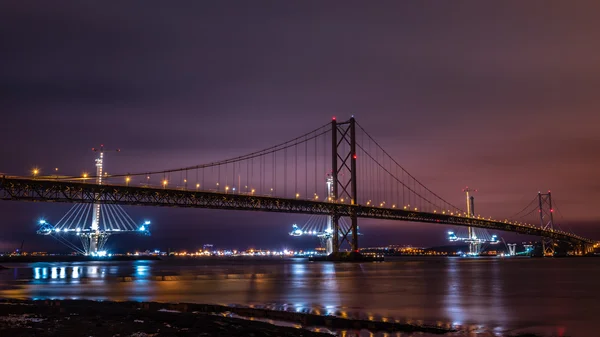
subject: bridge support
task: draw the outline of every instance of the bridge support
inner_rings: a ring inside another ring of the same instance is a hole
[[[91,230],[92,231],[87,239],[89,242],[83,242],[84,247],[85,255],[94,255],[98,253],[98,249],[100,248],[101,238],[99,227],[101,214],[101,203],[94,203],[94,211],[92,219]],[[96,185],[102,185],[103,167],[103,161],[104,149],[102,145],[99,150],[99,157],[95,160],[97,169],[96,174]],[[98,196],[94,195],[94,199],[98,200]]]
[[[476,237],[475,232],[471,226],[467,227],[468,231],[468,237],[467,241],[469,245],[469,255],[476,256],[480,254],[482,246],[480,240]],[[462,190],[466,193],[467,212],[468,218],[474,218],[475,213],[474,210],[474,196],[470,196],[468,192],[474,192],[478,190],[466,188]]]
[[[331,197],[330,202],[348,202],[352,205],[357,205],[356,152],[356,124],[354,116],[347,121],[338,123],[334,117],[331,123],[332,133],[332,171],[331,178],[332,182]],[[350,213],[351,226],[348,231],[344,232],[340,230],[339,221],[339,215],[335,214],[331,214],[333,229],[333,254],[339,253],[344,241],[350,245],[353,252],[358,252],[358,223],[356,211],[354,207]],[[347,237],[351,234],[351,240]],[[339,180],[343,177],[342,181]]]
[[[538,192],[539,209],[541,229],[549,231],[553,231],[553,212],[551,196],[551,192],[549,190],[547,194],[543,194],[540,192]],[[555,241],[551,238],[543,237],[541,238],[542,244],[542,254],[549,257],[554,256],[555,250]]]
[[[517,244],[513,243],[506,244],[508,245],[507,246],[509,251],[509,256],[515,256],[516,254],[516,245]]]
[[[595,246],[592,244],[584,244],[585,252],[585,254],[590,254],[594,253],[595,249]]]
[[[331,253],[338,253],[340,250],[340,238],[339,215],[335,214],[331,214],[331,219],[333,227],[332,243],[332,249]]]
[[[110,235],[109,233],[97,231],[92,233],[88,234],[81,235],[80,237],[84,250],[84,255],[88,256],[91,255],[96,255],[103,250],[106,243]]]

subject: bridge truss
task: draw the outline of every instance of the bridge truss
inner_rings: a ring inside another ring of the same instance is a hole
[[[578,245],[592,245],[594,241],[567,232],[545,229],[530,225],[517,224],[507,221],[497,221],[447,214],[412,211],[403,209],[344,204],[340,203],[239,194],[229,194],[213,192],[138,187],[115,185],[99,185],[73,182],[5,177],[0,178],[0,199],[39,202],[51,202],[117,204],[122,205],[197,208],[270,212],[325,215],[338,214],[339,216],[365,218],[444,224],[492,229],[538,236],[572,243]]]

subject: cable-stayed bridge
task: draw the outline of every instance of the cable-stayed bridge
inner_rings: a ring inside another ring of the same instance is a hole
[[[485,218],[451,204],[422,183],[407,171],[353,118],[340,123],[334,118],[331,122],[291,140],[246,155],[194,166],[147,172],[107,174],[101,170],[94,176],[45,176],[36,170],[32,176],[1,176],[0,181],[0,199],[45,202],[63,202],[99,205],[107,204],[182,207],[327,215],[331,223],[331,252],[338,253],[346,243],[354,251],[358,251],[358,218],[369,218],[443,224],[514,232],[542,237],[546,255],[552,255],[556,241],[570,242],[579,252],[590,252],[595,241],[553,227],[552,204],[547,215],[540,200],[540,224],[536,225],[518,222],[514,220]],[[349,226],[340,226],[340,218],[346,218]]]

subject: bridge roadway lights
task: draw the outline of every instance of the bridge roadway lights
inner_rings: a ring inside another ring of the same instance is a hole
[[[114,185],[99,185],[88,183],[22,178],[2,177],[0,181],[0,200],[44,202],[93,203],[165,207],[200,208],[306,214],[351,216],[353,211],[357,218],[367,218],[465,226],[492,229],[550,238],[575,244],[585,244],[592,245],[598,242],[569,233],[553,230],[545,230],[538,227],[513,224],[505,222],[469,218],[444,214],[410,211],[397,208],[384,208],[315,201],[258,196],[254,195],[228,194],[214,192],[173,190],[158,188],[151,188]]]

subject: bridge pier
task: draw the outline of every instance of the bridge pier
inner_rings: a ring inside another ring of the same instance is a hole
[[[583,244],[583,254],[585,255],[594,253],[594,251],[595,249],[593,244]]]
[[[339,225],[339,217],[340,216],[335,213],[331,215],[333,233],[332,234],[332,250],[331,254],[336,254],[340,252],[340,238],[339,234],[340,230]]]
[[[516,254],[516,245],[517,244],[513,243],[506,244],[508,245],[507,246],[509,251],[509,256],[515,256]]]
[[[355,212],[353,211],[351,216],[352,228],[352,244],[351,244],[353,253],[354,252],[358,252],[359,251],[358,240],[358,220]]]

